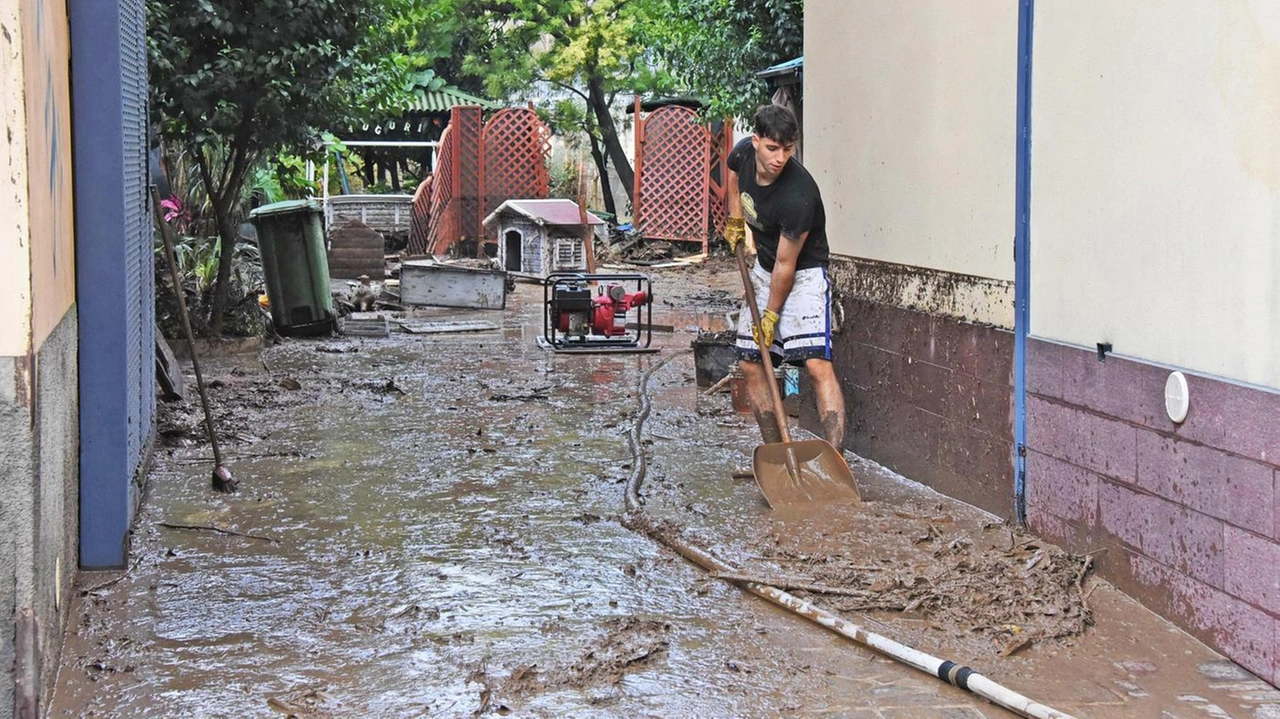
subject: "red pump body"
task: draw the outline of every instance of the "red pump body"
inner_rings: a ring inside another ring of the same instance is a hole
[[[588,327],[590,334],[607,337],[619,337],[627,334],[627,317],[630,310],[647,304],[650,300],[649,292],[641,290],[628,293],[622,285],[609,285],[604,292],[591,298]],[[582,328],[576,326],[574,313],[561,311],[558,317],[558,330],[567,334],[572,334]]]
[[[649,279],[645,275],[628,273],[608,274],[595,274],[568,271],[550,273],[544,281],[543,335],[537,339],[541,347],[562,353],[652,353],[660,350],[652,346],[652,316],[654,297]]]

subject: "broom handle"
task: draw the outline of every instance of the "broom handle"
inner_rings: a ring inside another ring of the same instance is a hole
[[[207,396],[185,299],[183,286],[177,265],[174,243],[170,234],[170,227],[164,219],[160,196],[156,185],[150,187],[154,219],[159,228],[165,250],[165,256],[169,269],[178,306],[197,383],[197,388],[204,414],[204,422],[214,456],[215,468],[222,468],[222,458]]]
[[[769,349],[762,345],[758,345],[761,355],[761,360],[766,373],[766,381],[783,442],[788,443],[792,441],[781,396],[774,373],[774,369]],[[750,310],[755,337],[762,339],[760,330],[761,316],[746,259],[743,241],[739,241],[735,249],[736,258],[744,286],[746,302]]]

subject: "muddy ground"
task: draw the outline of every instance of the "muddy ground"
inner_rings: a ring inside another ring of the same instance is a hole
[[[781,715],[999,717],[1006,711],[877,655],[744,593],[731,581],[748,579],[780,586],[869,629],[972,667],[1034,698],[1082,716],[1202,716],[1210,705],[1227,716],[1280,717],[1280,695],[1091,576],[1091,558],[1067,554],[983,512],[952,501],[850,454],[867,503],[795,515],[770,511],[751,480],[734,479],[759,439],[752,420],[734,410],[727,391],[707,396],[695,385],[690,343],[701,332],[722,331],[739,295],[737,276],[726,257],[686,268],[652,269],[659,354],[566,356],[540,349],[542,288],[519,284],[502,312],[418,310],[419,319],[491,321],[501,329],[476,333],[289,340],[254,354],[206,358],[217,427],[240,491],[232,496],[210,492],[210,456],[196,402],[165,404],[127,573],[84,575],[50,713],[59,716],[772,716]],[[735,568],[728,580],[710,576],[623,522],[624,492],[640,466],[626,439],[639,420],[641,383],[647,372],[650,413],[643,421],[641,495],[647,517]]]

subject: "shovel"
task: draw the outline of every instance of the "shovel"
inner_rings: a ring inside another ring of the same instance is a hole
[[[769,348],[759,345],[760,351],[774,412],[783,442],[758,445],[753,454],[753,468],[756,481],[769,506],[774,509],[794,505],[814,503],[861,503],[857,484],[847,463],[830,443],[821,439],[793,441],[788,427],[787,416],[777,384]],[[760,337],[760,315],[743,248],[743,241],[736,246],[736,256],[756,337]]]

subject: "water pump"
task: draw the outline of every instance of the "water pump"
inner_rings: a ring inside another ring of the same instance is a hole
[[[651,352],[652,328],[652,291],[649,278],[639,274],[553,273],[547,277],[544,287],[544,335],[538,339],[541,346],[560,352]]]

